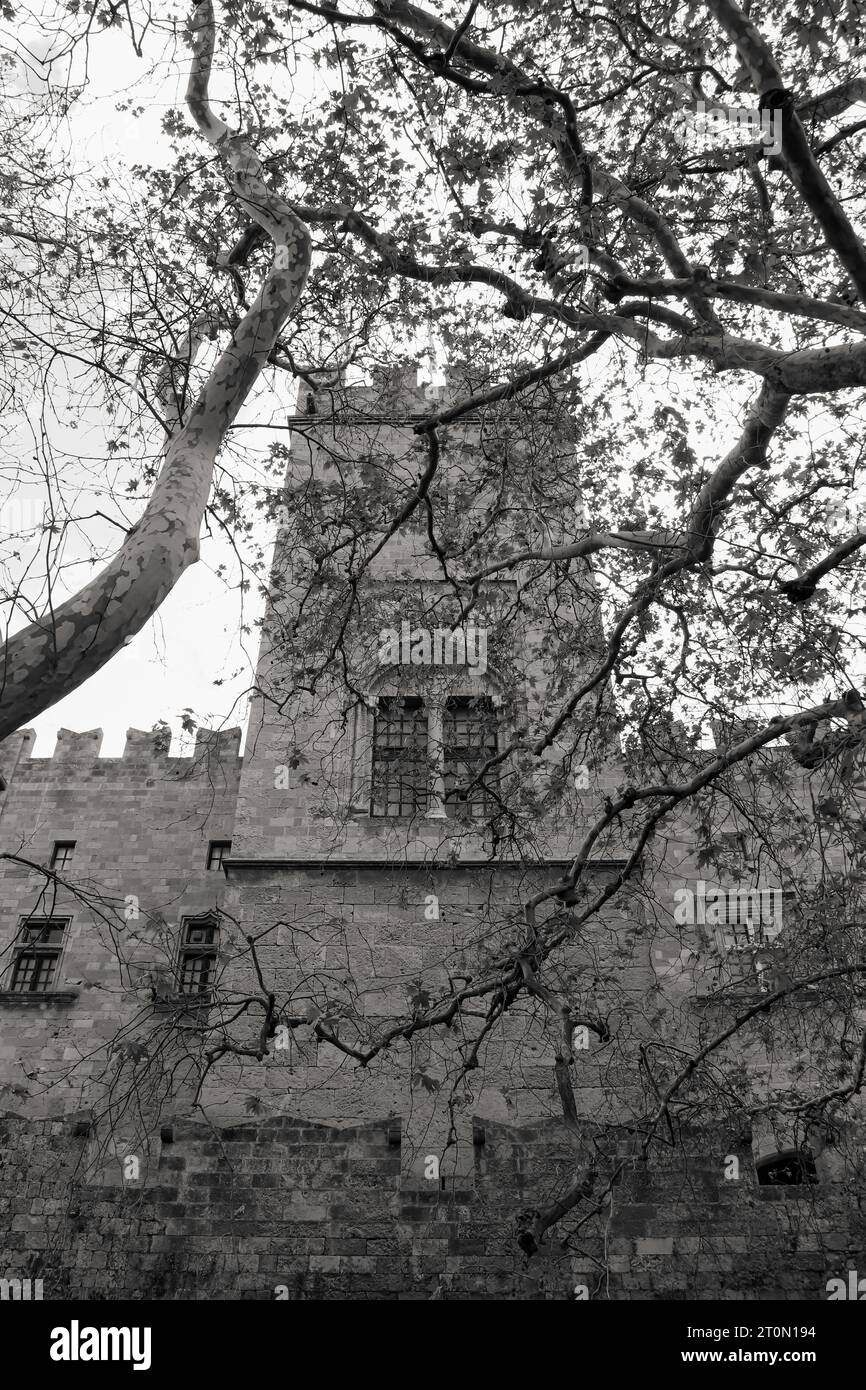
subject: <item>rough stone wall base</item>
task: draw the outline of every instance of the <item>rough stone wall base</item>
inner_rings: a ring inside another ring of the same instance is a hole
[[[562,1194],[574,1176],[574,1161],[559,1127],[548,1122],[522,1128],[477,1121],[474,1174],[445,1183],[401,1177],[400,1122],[393,1118],[349,1129],[280,1117],[217,1130],[204,1123],[177,1122],[155,1147],[137,1183],[107,1173],[99,1184],[83,1180],[90,1141],[73,1120],[32,1122],[9,1115],[0,1124],[0,1278],[43,1279],[44,1298],[125,1299],[574,1299],[576,1285],[586,1284],[589,1299],[826,1299],[826,1280],[866,1265],[866,1221],[842,1183],[818,1188],[759,1188],[751,1171],[736,1183],[724,1181],[717,1164],[677,1155],[666,1168],[631,1161],[610,1207],[589,1221],[565,1249],[555,1236],[530,1258],[517,1246],[517,1217]]]

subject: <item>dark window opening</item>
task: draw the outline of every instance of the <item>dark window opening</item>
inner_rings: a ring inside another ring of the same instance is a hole
[[[750,894],[734,891],[725,893],[724,901],[720,908],[720,923],[728,928],[736,946],[742,947],[759,943],[763,938],[760,906],[756,909]]]
[[[207,870],[218,870],[222,868],[224,860],[230,852],[232,842],[230,841],[211,841],[209,845],[207,860]]]
[[[76,844],[76,841],[56,841],[54,845],[50,863],[52,869],[62,869],[66,868],[72,859]]]
[[[488,816],[496,810],[496,803],[492,793],[496,768],[485,774],[484,783],[476,783],[464,798],[458,795],[458,788],[465,787],[497,751],[496,713],[490,697],[452,697],[445,703],[443,724],[444,772],[446,807],[477,817]]]
[[[791,982],[783,966],[770,959],[764,959],[757,957],[754,961],[754,970],[760,993],[773,993]],[[808,989],[802,992],[808,995]]]
[[[745,862],[749,862],[751,858],[750,851],[747,839],[743,831],[724,831],[720,833],[720,840],[725,848],[734,852]]]
[[[209,997],[215,979],[218,949],[219,929],[217,918],[211,915],[204,918],[185,919],[182,924],[182,935],[178,969],[178,989],[183,996]]]
[[[375,714],[372,757],[372,777],[371,816],[412,816],[426,808],[428,791],[427,718],[422,699],[416,697],[379,697]]]
[[[30,918],[22,926],[14,950],[12,971],[9,988],[12,993],[49,993],[55,981],[64,942],[64,937],[68,919],[42,918]]]
[[[717,925],[717,937],[720,947],[726,950],[740,950],[771,945],[779,935],[783,924],[783,913],[790,913],[794,904],[794,894],[777,888],[765,888],[751,887],[725,890],[720,902],[713,904]]]
[[[756,1164],[759,1185],[793,1185],[814,1184],[818,1182],[816,1166],[813,1157],[808,1152],[797,1150],[788,1150],[776,1154],[762,1160]]]

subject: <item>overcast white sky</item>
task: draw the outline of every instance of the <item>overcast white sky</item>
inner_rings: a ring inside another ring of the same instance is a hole
[[[59,727],[81,730],[100,727],[104,730],[103,757],[120,755],[128,727],[147,729],[163,718],[173,726],[175,752],[190,742],[180,734],[180,713],[188,706],[202,723],[245,723],[244,693],[250,685],[257,648],[257,632],[241,638],[241,597],[213,573],[216,563],[231,563],[231,550],[218,544],[208,547],[205,559],[187,571],[151,623],[96,675],[34,721],[37,754],[51,754]],[[89,167],[160,163],[170,156],[159,125],[166,106],[182,106],[187,71],[171,63],[164,65],[158,85],[137,86],[148,64],[135,57],[127,35],[115,31],[97,36],[90,53],[88,89],[70,112],[69,133],[73,160]],[[29,28],[17,34],[27,53],[20,70],[20,89],[37,90],[48,43],[37,31]],[[250,589],[243,597],[243,621],[251,627],[262,610],[258,595]],[[137,119],[116,111],[117,102],[131,98],[146,109]],[[260,398],[245,410],[266,419],[273,402]],[[85,452],[99,452],[99,423],[87,436]],[[263,448],[271,435],[256,431],[255,447]],[[91,489],[93,506],[101,504],[97,493]],[[92,530],[97,540],[112,535]],[[65,75],[56,69],[56,82]]]
[[[104,729],[102,756],[120,755],[128,727],[147,729],[165,719],[173,729],[172,752],[188,751],[192,738],[182,733],[180,715],[187,708],[203,726],[246,724],[246,696],[255,670],[262,602],[253,586],[242,596],[213,571],[222,564],[236,580],[238,571],[233,552],[223,537],[211,538],[200,561],[183,576],[154,619],[98,673],[35,720],[37,755],[51,755],[59,728]],[[73,167],[115,170],[121,165],[169,163],[172,154],[159,124],[167,108],[184,109],[189,59],[183,43],[169,44],[154,76],[148,76],[159,53],[150,38],[147,61],[135,57],[127,31],[113,30],[95,35],[89,51],[86,89],[70,110],[68,121],[68,159]],[[76,514],[85,516],[100,508],[117,517],[119,508],[110,502],[112,464],[99,465],[106,458],[104,421],[78,416],[74,435],[55,420],[52,427],[56,444],[89,461],[80,478],[64,478],[64,488],[77,488]],[[27,27],[15,30],[20,60],[17,87],[23,92],[41,90],[54,52],[43,32]],[[293,385],[287,376],[278,373],[280,397],[259,383],[236,423],[284,418],[292,403]],[[302,62],[285,78],[296,101],[308,101],[320,77],[312,63]],[[250,453],[265,454],[272,439],[288,445],[290,433],[259,429],[248,435]],[[53,83],[81,82],[84,68],[55,61],[50,70]],[[31,431],[23,429],[17,444],[24,458],[40,428],[41,401],[34,401]],[[119,532],[92,520],[87,531],[96,543],[113,549]],[[41,503],[33,487],[17,493],[11,507]],[[116,110],[118,102],[131,102],[143,112],[135,117]],[[276,528],[272,525],[261,533],[267,551],[272,547]],[[9,501],[0,478],[0,524]],[[218,106],[219,54],[211,87]],[[141,508],[126,504],[126,517],[137,515]]]
[[[188,746],[189,740],[180,737],[180,713],[188,707],[202,724],[245,724],[245,694],[251,683],[258,643],[255,621],[262,611],[259,597],[252,589],[243,597],[243,621],[252,631],[241,636],[241,596],[213,573],[216,563],[233,564],[230,549],[217,543],[205,550],[206,557],[185,574],[161,608],[156,618],[95,676],[36,720],[38,755],[51,754],[58,728],[104,729],[103,756],[118,756],[128,727],[149,728],[162,718],[172,724],[175,752]],[[71,110],[69,136],[73,160],[92,167],[165,162],[170,156],[159,126],[167,107],[183,108],[187,63],[165,62],[157,80],[139,86],[149,64],[134,57],[128,34],[114,31],[97,36],[91,51],[88,89]],[[699,453],[710,457],[738,433],[742,394],[738,388],[720,399],[718,416],[703,440],[691,440]],[[19,32],[29,51],[29,60],[21,69],[21,89],[34,88],[40,81],[38,60],[46,56],[47,42],[34,30]],[[246,404],[242,419],[267,420],[278,405],[284,419],[289,400],[289,382],[282,402],[264,390]],[[99,422],[74,441],[97,460],[103,457]],[[250,447],[263,451],[272,436],[287,444],[288,434],[256,430]],[[309,98],[312,70],[295,75],[296,93],[303,99]],[[131,99],[145,111],[137,118],[117,112],[116,103]],[[99,506],[98,468],[88,484],[94,506]],[[112,535],[110,529],[92,534],[101,541]],[[272,545],[273,530],[262,538]]]

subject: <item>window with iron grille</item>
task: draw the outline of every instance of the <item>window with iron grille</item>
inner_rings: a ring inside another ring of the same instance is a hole
[[[443,757],[446,806],[456,811],[462,810],[472,816],[490,815],[495,810],[495,801],[490,789],[495,770],[485,776],[484,785],[476,782],[464,800],[459,797],[457,789],[467,785],[497,750],[497,736],[495,710],[491,698],[462,696],[447,699],[443,713]]]
[[[209,845],[207,861],[207,870],[218,870],[222,868],[224,860],[228,855],[231,849],[231,840],[227,841],[211,841]]]
[[[388,696],[378,698],[373,731],[371,816],[410,816],[424,810],[427,804],[428,778],[427,717],[423,702],[419,697]]]
[[[72,841],[56,841],[54,845],[50,863],[52,869],[62,869],[66,868],[72,859],[75,848],[76,842]]]
[[[69,919],[47,918],[28,918],[21,926],[13,952],[13,961],[9,988],[12,993],[49,993],[56,982],[58,969]]]
[[[737,959],[735,987],[758,988],[760,993],[772,993],[791,982],[785,968],[785,953],[775,945],[783,926],[783,916],[788,918],[798,910],[797,896],[791,889],[750,887],[716,891],[713,902],[707,905],[707,923],[714,924],[717,949]]]
[[[189,918],[183,920],[178,972],[179,994],[196,997],[209,996],[215,980],[218,948],[219,930],[218,920],[214,915],[201,918]]]
[[[714,906],[718,923],[717,932],[724,950],[737,950],[768,944],[779,934],[783,909],[791,906],[794,895],[776,888],[768,889],[727,889],[720,902]]]

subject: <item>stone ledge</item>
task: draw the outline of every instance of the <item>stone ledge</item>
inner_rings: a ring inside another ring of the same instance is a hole
[[[447,872],[469,869],[513,869],[524,873],[534,870],[542,872],[552,868],[570,868],[573,859],[551,858],[535,861],[491,858],[461,859],[455,862],[425,858],[394,860],[375,858],[276,858],[244,859],[230,856],[223,860],[222,867],[227,877],[229,870],[307,870],[323,872],[362,869],[392,872],[407,869]],[[627,860],[623,858],[606,858],[587,861],[586,869],[615,871],[625,867]]]
[[[756,1004],[771,997],[772,991],[763,992],[758,990],[735,989],[731,988],[723,994],[721,993],[694,996],[687,1002],[696,1007],[730,1007]],[[820,992],[812,986],[793,991],[788,997],[802,1003],[816,1003],[821,1001]]]
[[[30,992],[0,991],[0,1005],[9,1004],[22,1004],[27,1006],[66,1005],[74,1004],[78,1000],[80,991],[76,990],[56,991],[42,993]]]
[[[216,1003],[209,991],[206,995],[197,996],[174,993],[157,997],[152,1002],[154,1012],[160,1014],[178,1014],[181,1022],[184,1018],[194,1018],[208,1012]]]

